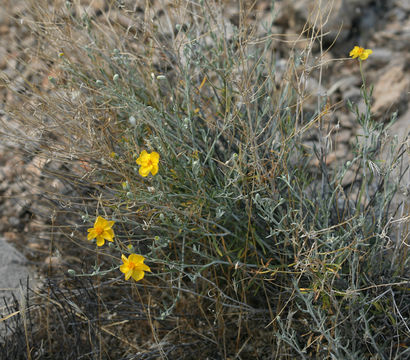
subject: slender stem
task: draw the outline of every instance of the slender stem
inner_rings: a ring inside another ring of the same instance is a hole
[[[366,87],[364,75],[362,65],[362,61],[359,57],[359,62],[361,77],[362,77],[363,87],[365,91],[366,89]]]

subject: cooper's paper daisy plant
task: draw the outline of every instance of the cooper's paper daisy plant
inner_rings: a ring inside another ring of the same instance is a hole
[[[139,170],[139,174],[144,177],[148,176],[151,171],[152,175],[156,175],[158,171],[159,155],[158,153],[154,151],[151,153],[149,153],[145,150],[143,150],[140,155],[136,161],[137,164],[141,166]]]
[[[143,280],[146,271],[151,272],[150,268],[144,263],[145,258],[141,255],[136,254],[132,253],[128,258],[124,255],[121,256],[123,263],[120,267],[120,271],[125,274],[125,280],[129,280],[131,276],[135,281]]]
[[[353,59],[359,57],[360,60],[366,60],[370,54],[372,54],[373,51],[370,49],[365,49],[361,47],[357,46],[355,46],[350,52],[349,54]]]
[[[87,230],[88,234],[87,239],[90,240],[96,239],[97,246],[103,246],[105,242],[105,240],[112,242],[114,237],[114,232],[112,228],[115,222],[113,221],[109,221],[105,219],[100,216],[98,216],[94,224],[94,227]]]

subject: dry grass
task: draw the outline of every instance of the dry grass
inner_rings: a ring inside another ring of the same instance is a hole
[[[407,236],[409,219],[399,222],[402,238],[390,239],[393,228],[391,201],[398,184],[391,174],[404,155],[403,149],[393,149],[393,158],[379,162],[385,129],[373,122],[369,105],[363,114],[351,106],[363,131],[350,162],[331,167],[328,162],[331,106],[323,95],[309,94],[304,87],[306,78],[316,72],[323,76],[321,32],[306,26],[306,47],[290,47],[268,31],[260,38],[250,20],[252,6],[242,1],[238,27],[228,28],[220,16],[217,1],[181,2],[167,8],[163,16],[152,17],[153,7],[141,12],[113,1],[101,15],[81,13],[77,5],[43,0],[32,2],[26,21],[40,43],[32,55],[51,65],[43,71],[50,74],[48,91],[29,81],[20,97],[26,106],[7,110],[21,123],[14,136],[30,153],[45,159],[44,174],[62,182],[66,190],[60,193],[48,188],[43,192],[54,212],[50,255],[58,250],[64,261],[59,271],[51,270],[43,289],[29,292],[24,318],[17,314],[15,336],[0,347],[4,358],[59,359],[309,359],[404,359],[409,352],[409,305]],[[129,247],[146,257],[152,271],[142,282],[126,282],[118,269],[121,253],[129,253]],[[115,221],[115,244],[98,248],[84,239],[97,214]],[[144,148],[161,153],[160,172],[155,177],[141,178],[134,160]],[[317,148],[310,152],[304,145],[305,135],[314,132],[319,140]],[[345,189],[341,183],[348,169],[356,169],[356,182]],[[317,104],[314,114],[304,112],[304,104],[315,95]],[[277,61],[279,52],[288,54],[286,65]],[[318,61],[313,59],[312,49],[319,49]],[[369,90],[363,87],[363,96],[370,102]],[[26,336],[22,337],[20,324],[25,324]]]

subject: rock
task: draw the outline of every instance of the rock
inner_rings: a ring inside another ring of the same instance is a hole
[[[390,10],[388,14],[390,19],[393,21],[401,21],[405,20],[407,16],[405,11],[404,10],[397,7],[394,8]]]
[[[348,90],[350,88],[359,85],[358,77],[353,75],[349,76],[347,75],[343,75],[343,77],[337,80],[335,80],[331,87],[329,89],[327,93],[328,95],[332,95],[334,92],[339,91],[344,92]]]
[[[89,3],[87,1],[86,5],[91,7],[96,11],[104,11],[107,5],[105,0],[94,0]]]
[[[35,243],[29,243],[27,246],[31,249],[38,251],[45,250],[43,245],[42,245],[39,243],[33,242]]]
[[[408,100],[405,100],[410,87],[410,75],[404,71],[404,61],[400,64],[394,65],[381,75],[374,87],[373,98],[374,96],[374,103],[372,107],[372,112],[379,114],[386,112],[390,113],[396,110],[399,106],[401,101],[404,101],[406,105]]]
[[[15,248],[5,241],[5,239],[0,237],[0,249],[1,247],[0,256],[0,298],[4,298],[7,304],[13,300],[12,294],[14,294],[18,300],[22,297],[22,292],[18,289],[23,289],[29,276],[30,272],[26,266],[26,260],[23,255],[18,252]],[[5,324],[0,321],[0,334],[5,331]],[[1,313],[5,307],[1,306],[0,309],[0,317],[7,316],[7,313]]]
[[[369,4],[372,0],[336,0],[324,2],[319,2],[316,0],[302,0],[298,1],[292,0],[287,0],[286,4],[289,6],[290,11],[294,13],[295,22],[303,26],[306,22],[310,25],[319,28],[321,25],[323,33],[326,33],[326,38],[330,43],[336,39],[338,42],[342,42],[348,39],[351,29],[352,22],[360,9],[360,7],[364,7]],[[321,17],[317,16],[319,3],[321,6]]]
[[[7,13],[5,11],[1,11],[0,14],[0,26],[7,26],[9,22],[9,18]]]
[[[351,131],[349,130],[342,130],[336,133],[336,141],[339,142],[345,143],[349,143],[353,136]]]
[[[407,0],[395,0],[394,2],[396,6],[408,12],[410,12],[410,2]]]
[[[336,154],[333,152],[329,154],[328,154],[325,159],[325,164],[328,165],[329,165],[334,162],[337,158]],[[313,166],[318,167],[320,163],[319,159],[316,158],[315,157],[311,163]]]
[[[26,171],[30,173],[35,176],[39,177],[42,173],[43,169],[46,164],[48,160],[41,155],[36,155],[32,160],[26,167]]]
[[[9,26],[5,25],[0,25],[0,35],[4,35],[3,36],[9,33]]]
[[[387,65],[391,60],[393,57],[393,53],[390,49],[386,48],[375,48],[374,47],[373,52],[369,58],[368,57],[369,64],[379,67]]]
[[[348,99],[351,103],[356,104],[361,101],[362,95],[360,89],[356,87],[352,87],[343,94],[344,95],[343,97],[347,103],[347,101]]]
[[[341,185],[344,187],[351,185],[354,181],[355,180],[357,171],[350,169],[346,171],[346,173],[341,182]]]
[[[9,218],[9,222],[12,227],[17,227],[20,223],[20,219],[14,216],[12,216]]]
[[[344,160],[350,159],[352,156],[352,154],[349,154],[348,151],[349,150],[348,146],[343,144],[340,144],[336,147],[337,149],[334,153],[337,159]]]
[[[44,261],[45,265],[48,266],[55,267],[59,267],[61,264],[61,258],[56,256],[48,256]]]
[[[357,10],[358,7],[364,7],[371,3],[374,0],[344,0],[344,5],[350,9]]]
[[[409,142],[410,128],[410,110],[407,110],[407,112],[399,117],[397,121],[393,124],[389,130],[389,131],[392,135],[396,134],[400,137],[398,139],[400,143],[407,144],[407,148],[409,151],[409,146],[410,146]]]
[[[353,119],[353,114],[349,113],[349,114],[344,113],[340,113],[339,115],[338,113],[338,121],[340,125],[342,128],[351,129],[356,126],[356,122]]]
[[[16,232],[10,231],[8,231],[4,233],[4,238],[7,242],[8,241],[12,242],[17,240],[18,238],[18,236]]]

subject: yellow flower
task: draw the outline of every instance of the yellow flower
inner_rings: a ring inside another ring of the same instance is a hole
[[[139,174],[144,177],[148,176],[150,172],[154,175],[158,173],[159,154],[155,151],[149,154],[146,150],[143,150],[140,155],[136,161],[137,164],[141,166],[139,170]]]
[[[361,61],[362,60],[366,60],[370,54],[372,54],[373,51],[370,49],[365,49],[361,47],[357,46],[355,46],[351,51],[349,54],[353,59],[359,57]]]
[[[87,239],[91,240],[95,238],[98,240],[96,242],[98,247],[104,245],[105,240],[107,240],[113,242],[114,235],[114,231],[112,229],[113,224],[114,226],[114,221],[108,221],[103,218],[100,216],[98,216],[94,224],[94,227],[87,230],[88,234]]]
[[[144,276],[146,271],[151,272],[150,268],[146,265],[144,263],[145,258],[141,255],[138,255],[133,253],[128,258],[122,254],[121,257],[123,263],[120,267],[120,271],[125,274],[125,280],[127,280],[131,277],[136,281],[141,280]]]

